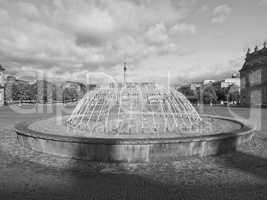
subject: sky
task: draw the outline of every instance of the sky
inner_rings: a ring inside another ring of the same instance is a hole
[[[165,82],[169,76],[172,83],[181,83],[205,79],[218,79],[226,77],[239,70],[243,64],[247,48],[253,49],[257,45],[261,48],[264,41],[267,41],[267,28],[266,24],[267,14],[267,0],[143,0],[44,0],[40,1],[34,0],[0,0],[0,62],[6,69],[7,73],[18,74],[36,71],[42,73],[47,77],[54,80],[63,80],[82,81],[88,72],[95,75],[103,73],[119,81],[123,80],[122,75],[123,62],[127,62],[127,81],[148,81]]]

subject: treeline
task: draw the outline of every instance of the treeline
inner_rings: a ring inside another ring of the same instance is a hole
[[[5,99],[6,103],[11,103],[15,101],[39,102],[45,103],[48,102],[53,102],[58,101],[63,102],[68,101],[76,101],[84,95],[89,88],[90,90],[92,86],[88,87],[82,83],[72,84],[67,84],[63,83],[59,84],[54,84],[50,82],[46,81],[38,81],[32,85],[27,82],[14,82],[6,84],[5,93]]]
[[[183,86],[177,89],[179,91],[185,95],[192,103],[201,103],[208,104],[213,103],[215,104],[223,102],[232,102],[236,104],[240,103],[240,95],[239,88],[236,86],[231,86],[224,88],[218,88],[214,87],[211,85],[207,85],[207,86],[199,88],[193,90],[189,87],[191,86]]]

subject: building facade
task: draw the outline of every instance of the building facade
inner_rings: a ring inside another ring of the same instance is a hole
[[[4,100],[5,94],[4,96],[5,91],[4,87],[5,88],[4,73],[5,69],[0,65],[0,106],[3,106],[4,104]]]
[[[263,48],[259,50],[256,46],[254,52],[250,53],[250,51],[248,50],[244,64],[240,71],[241,90],[240,101],[242,105],[249,106],[267,106],[267,50],[266,43],[265,41]]]
[[[221,82],[221,87],[223,88],[227,88],[231,86],[241,87],[240,86],[240,78],[228,78],[224,80]]]
[[[237,88],[240,92],[240,78],[236,76],[232,75],[232,77],[231,78],[227,78],[222,80],[217,81],[213,83],[212,82],[213,87],[215,87],[217,89],[226,88],[233,87],[233,86]]]
[[[215,80],[203,80],[203,85],[207,85],[211,84],[215,82]]]
[[[7,76],[5,87],[5,102],[8,104],[13,102],[13,85],[14,85],[16,81],[16,77],[12,76]]]

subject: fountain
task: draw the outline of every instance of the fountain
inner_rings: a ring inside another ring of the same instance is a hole
[[[88,130],[87,134],[91,136],[95,135],[120,136],[134,137],[147,136],[162,136],[168,134],[178,135],[194,129],[200,128],[202,120],[196,110],[185,97],[185,96],[173,89],[165,89],[155,84],[127,84],[122,87],[105,88],[101,88],[86,94],[84,98],[79,103],[74,110],[72,114],[66,122],[67,126],[71,129],[75,129]]]
[[[94,90],[89,92],[80,100],[70,116],[63,117],[60,122],[55,118],[26,122],[22,122],[16,125],[16,131],[19,143],[26,147],[37,151],[61,156],[95,161],[114,162],[146,162],[165,159],[176,159],[177,157],[192,156],[201,156],[214,155],[234,151],[238,145],[247,142],[251,139],[254,129],[249,125],[234,119],[216,116],[199,115],[195,109],[186,98],[186,97],[174,89],[162,87],[158,85],[150,83],[125,83],[118,86],[112,85]]]
[[[120,84],[113,84],[90,91],[80,100],[70,116],[65,116],[59,119],[55,118],[33,121],[29,121],[18,123],[15,127],[19,143],[26,147],[37,151],[61,156],[94,161],[115,162],[146,162],[165,159],[176,159],[177,157],[192,156],[196,155],[201,156],[212,155],[234,151],[239,144],[246,143],[251,139],[254,129],[249,125],[233,119],[217,116],[199,115],[196,110],[186,98],[184,95],[172,88],[165,88],[153,83],[132,83],[126,82],[126,63],[124,63],[124,82]]]

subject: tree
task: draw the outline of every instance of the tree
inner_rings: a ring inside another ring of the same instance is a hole
[[[227,100],[228,88],[219,88],[215,90],[218,102],[219,101],[226,101]]]
[[[240,92],[238,87],[234,85],[232,86],[230,86],[228,90],[228,94],[227,98],[228,96],[227,100],[230,101],[238,103],[240,102]]]
[[[208,103],[212,103],[216,102],[218,98],[216,94],[216,92],[212,86],[207,86],[203,88],[202,88],[201,92],[200,99],[202,99],[203,103],[208,104]]]
[[[32,101],[36,100],[37,94],[37,88],[33,85],[32,85],[25,83],[16,83],[12,85],[12,99],[15,100],[21,100],[19,101],[28,100]]]
[[[78,99],[78,94],[76,88],[73,88],[69,87],[71,88],[66,88],[63,92],[63,101],[74,101]]]
[[[186,96],[188,97],[189,96],[194,96],[195,95],[194,91],[189,87],[191,86],[182,86],[177,90]]]

